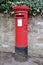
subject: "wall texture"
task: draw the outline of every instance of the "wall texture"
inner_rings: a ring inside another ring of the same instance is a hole
[[[29,17],[28,26],[28,55],[33,56],[42,56],[43,58],[43,19],[41,15],[40,14],[34,17],[30,16],[32,17]],[[14,17],[9,17],[9,15],[0,14],[0,51],[7,52],[13,52],[14,54],[15,51],[15,47],[14,49],[15,43],[15,24]]]
[[[14,28],[15,21],[14,23],[14,18],[9,17],[9,15],[6,15],[0,14],[0,51],[10,52],[14,52],[14,46],[15,38],[14,40],[15,36],[15,32],[14,34],[15,31],[14,30],[15,26]]]

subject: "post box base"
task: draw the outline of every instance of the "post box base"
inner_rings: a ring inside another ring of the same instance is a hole
[[[17,60],[24,61],[28,59],[28,47],[22,48],[15,47],[15,59]]]

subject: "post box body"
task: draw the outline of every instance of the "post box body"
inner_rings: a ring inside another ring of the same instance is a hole
[[[15,43],[16,41],[15,46],[15,54],[20,56],[27,57],[28,55],[28,50],[27,52],[28,48],[28,15],[29,7],[25,6],[16,6],[14,7],[13,8],[13,9],[15,13],[15,36],[16,34]]]
[[[16,42],[15,40],[16,43],[15,46],[20,48],[24,47],[24,48],[28,46],[28,14],[29,8],[26,6],[16,6],[14,7],[15,13],[15,21],[16,25],[15,26],[16,30],[15,28],[16,40],[15,38]]]
[[[27,27],[28,23],[27,19],[28,21],[27,17],[27,13],[21,12],[17,13],[19,14],[15,14],[16,27],[16,45],[15,43],[16,47],[27,47],[28,46],[27,39],[28,41],[27,37],[28,33],[27,35]]]

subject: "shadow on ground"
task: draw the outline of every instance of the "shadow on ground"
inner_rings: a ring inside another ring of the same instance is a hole
[[[43,58],[33,57],[28,57],[28,60],[24,62],[16,61],[15,58],[15,54],[11,53],[6,53],[0,52],[0,65],[43,65]]]

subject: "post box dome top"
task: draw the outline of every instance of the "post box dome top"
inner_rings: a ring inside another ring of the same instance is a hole
[[[13,9],[15,11],[29,11],[31,9],[27,6],[14,6]]]

